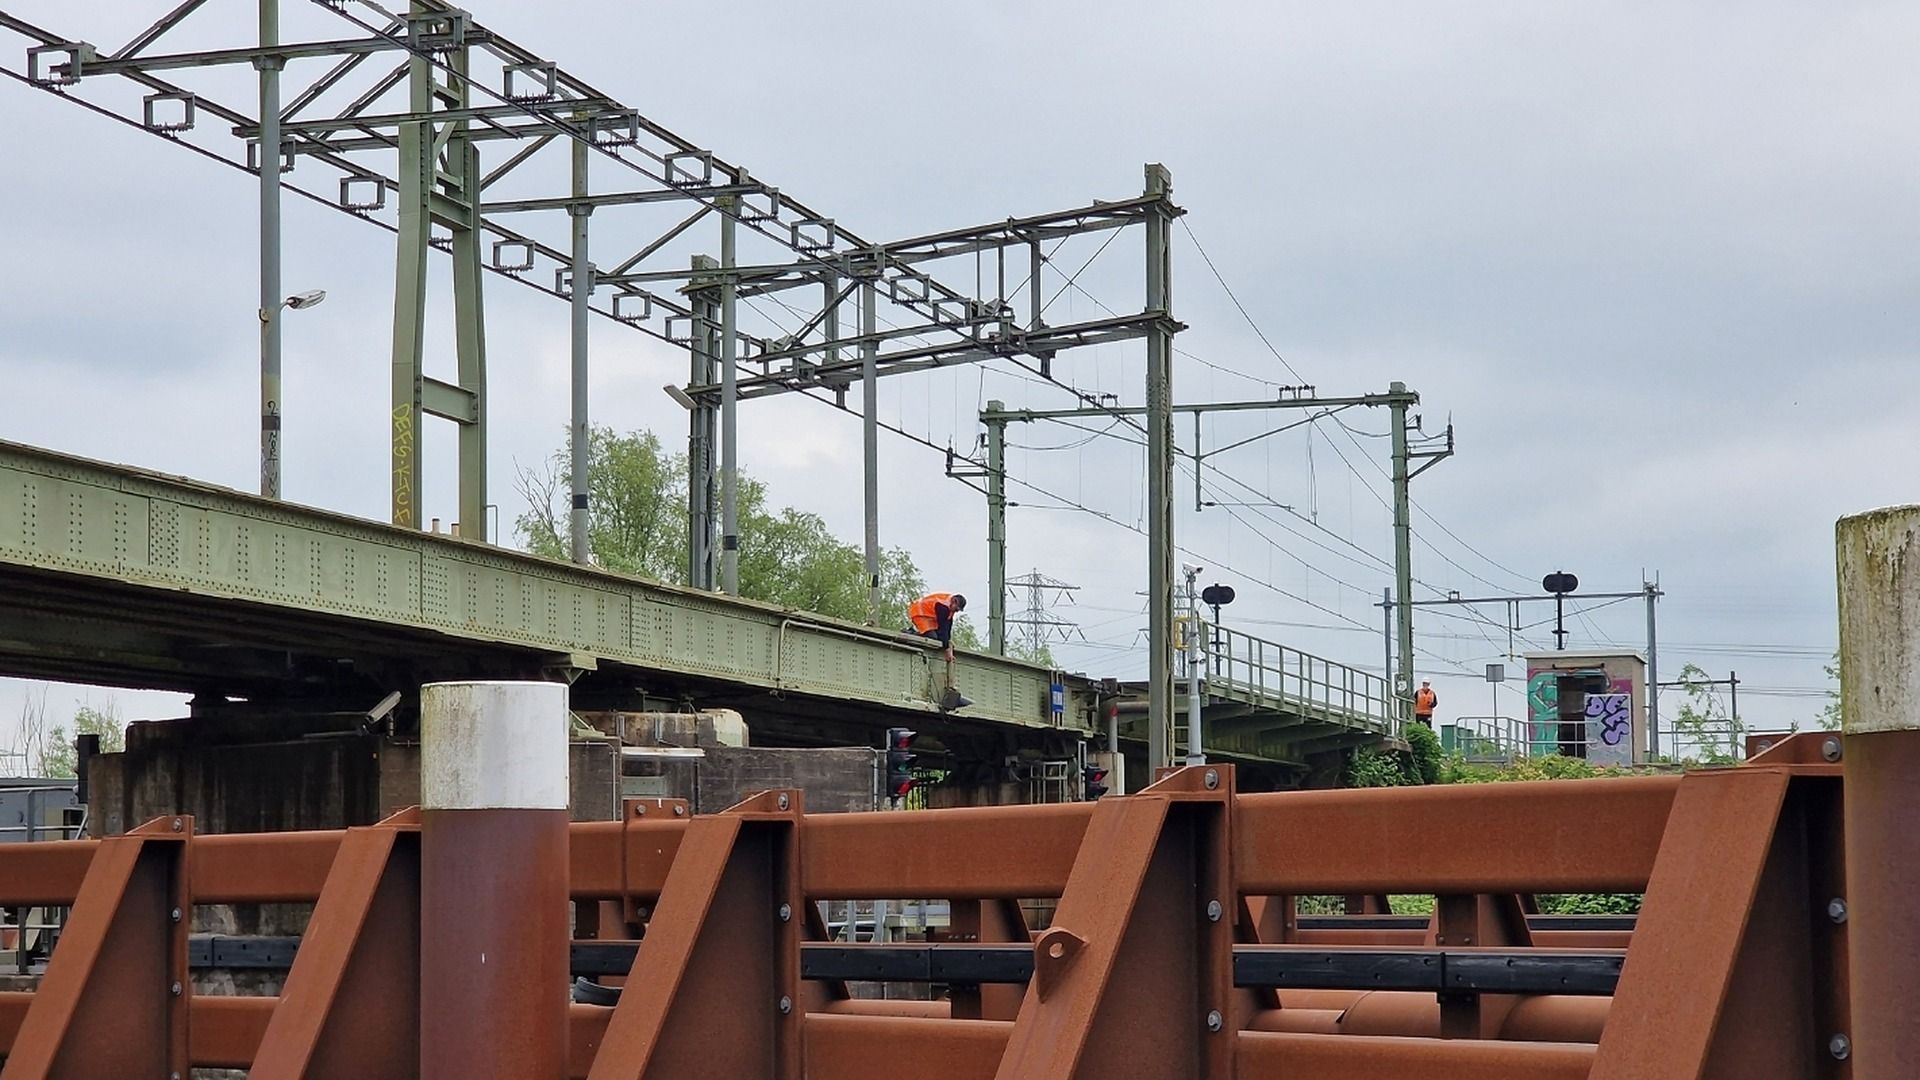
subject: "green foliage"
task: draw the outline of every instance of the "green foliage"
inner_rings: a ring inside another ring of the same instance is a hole
[[[1643,898],[1641,894],[1620,894],[1576,893],[1572,894],[1539,894],[1535,898],[1542,914],[1560,915],[1638,914]]]
[[[1442,768],[1442,783],[1471,783],[1543,780],[1580,779],[1627,775],[1627,770],[1616,766],[1596,766],[1583,759],[1551,754],[1520,758],[1507,765],[1468,762],[1457,756],[1446,759]]]
[[[1403,729],[1403,737],[1409,748],[1404,752],[1385,748],[1363,747],[1355,750],[1347,759],[1343,786],[1355,788],[1411,786],[1444,782],[1446,759],[1436,734],[1424,725],[1410,724]]]
[[[1815,719],[1816,724],[1821,730],[1832,731],[1842,730],[1842,707],[1839,684],[1838,654],[1836,650],[1829,662],[1823,664],[1823,670],[1830,682],[1826,701]]]
[[[1690,745],[1696,749],[1698,762],[1710,765],[1730,765],[1742,760],[1745,726],[1737,717],[1731,716],[1706,680],[1710,677],[1696,665],[1689,663],[1683,667],[1679,679],[1683,701],[1671,725],[1675,746]]]
[[[1347,760],[1343,786],[1351,788],[1373,788],[1405,786],[1415,783],[1401,755],[1395,751],[1364,747],[1355,750]]]
[[[1403,728],[1403,738],[1408,744],[1413,776],[1419,784],[1432,784],[1441,782],[1445,756],[1438,737],[1432,729],[1424,724],[1414,723]]]
[[[101,752],[119,752],[125,747],[124,724],[110,702],[104,709],[96,709],[89,705],[81,704],[73,717],[71,733],[66,725],[55,726],[40,751],[38,772],[44,777],[71,778],[77,773],[77,754],[74,742],[79,735],[99,735]]]
[[[686,455],[666,454],[658,438],[648,431],[620,434],[601,426],[591,432],[589,548],[596,563],[609,570],[675,583],[687,581],[688,523],[685,505]],[[868,610],[862,549],[836,539],[820,516],[788,508],[769,510],[765,484],[742,473],[737,497],[740,591],[744,597],[852,621],[866,621]],[[515,521],[516,531],[532,553],[552,558],[569,557],[568,516],[571,461],[570,447],[562,447],[539,470],[521,469],[516,485],[529,506]],[[909,553],[897,548],[881,552],[881,619],[905,622],[906,606],[927,589]],[[962,648],[978,646],[955,635]]]

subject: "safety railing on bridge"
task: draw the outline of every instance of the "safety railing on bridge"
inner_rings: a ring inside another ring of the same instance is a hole
[[[1202,639],[1207,695],[1294,714],[1306,719],[1377,731],[1384,735],[1397,735],[1410,714],[1410,703],[1395,694],[1387,678],[1222,626],[1206,626]]]
[[[1439,734],[1443,750],[1458,754],[1466,760],[1487,762],[1498,761],[1510,762],[1531,755],[1537,735],[1530,730],[1534,726],[1529,720],[1508,716],[1463,716],[1440,725]]]

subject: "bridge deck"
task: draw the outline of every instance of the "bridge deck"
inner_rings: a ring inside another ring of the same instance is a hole
[[[348,688],[370,697],[437,678],[528,677],[556,666],[590,671],[575,693],[608,690],[779,714],[829,741],[857,738],[876,723],[931,724],[947,674],[937,652],[910,635],[554,561],[496,546],[411,530],[246,494],[190,480],[0,441],[0,674],[136,687],[275,697],[319,697]],[[1221,724],[1208,735],[1209,749],[1251,762],[1295,760],[1303,734],[1376,736],[1383,723],[1377,698],[1319,698],[1256,665],[1215,679],[1214,699],[1238,695],[1263,726]],[[1023,739],[1072,739],[1098,731],[1097,686],[1083,678],[1067,678],[1067,710],[1057,717],[1049,709],[1051,671],[1015,659],[962,653],[953,678],[974,703],[942,727],[984,735],[1018,729]]]

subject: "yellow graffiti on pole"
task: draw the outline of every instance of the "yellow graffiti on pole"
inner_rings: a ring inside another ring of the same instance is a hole
[[[395,406],[392,416],[393,509],[392,520],[396,525],[415,526],[414,509],[415,426],[411,402]]]

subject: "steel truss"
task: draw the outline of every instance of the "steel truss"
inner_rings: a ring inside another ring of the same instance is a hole
[[[1230,766],[1173,770],[1140,794],[1087,804],[808,816],[797,792],[766,792],[719,816],[687,818],[683,804],[636,800],[623,821],[573,824],[570,840],[575,973],[626,977],[565,1017],[573,1077],[835,1080],[896,1072],[931,1078],[1263,1077],[1658,1078],[1830,1076],[1848,1027],[1847,940],[1844,875],[1839,738],[1819,732],[1790,737],[1742,768],[1677,776],[1386,790],[1237,795]],[[161,819],[122,838],[0,846],[0,905],[71,905],[69,928],[36,992],[0,994],[4,1079],[181,1073],[188,1067],[252,1068],[252,1076],[350,1077],[431,1075],[435,1048],[419,1040],[425,981],[418,927],[461,914],[420,908],[420,820],[410,812],[370,828],[274,835],[195,836],[190,819]],[[951,943],[878,946],[827,942],[818,900],[946,897],[952,909]],[[190,941],[180,914],[196,904],[317,902],[304,938],[251,951],[230,939]],[[1532,893],[1645,892],[1636,920],[1557,921],[1528,915]],[[193,993],[189,968],[225,957],[235,966],[291,966],[280,998]],[[848,997],[849,977],[944,983],[945,1001],[862,1001]],[[1437,893],[1430,920],[1382,919],[1386,894]],[[1346,895],[1350,916],[1300,920],[1293,896]],[[1058,898],[1049,924],[1035,935],[1016,899]],[[469,1016],[468,1025],[534,1023],[530,1017]]]
[[[892,241],[877,241],[649,118],[532,50],[505,39],[447,0],[415,0],[398,12],[366,0],[313,0],[352,32],[323,40],[280,42],[278,0],[261,0],[259,40],[170,53],[158,48],[187,21],[199,32],[224,24],[199,13],[206,0],[186,0],[114,51],[0,12],[0,26],[27,39],[23,63],[5,74],[238,168],[257,173],[264,157],[278,160],[284,189],[397,233],[393,359],[392,520],[416,528],[422,524],[420,422],[429,415],[460,424],[460,519],[464,535],[485,539],[487,397],[481,279],[488,272],[574,304],[575,559],[586,561],[586,315],[598,315],[690,351],[690,512],[698,531],[689,578],[698,586],[731,585],[736,543],[731,520],[735,400],[796,392],[829,392],[841,406],[855,381],[863,385],[869,472],[874,468],[873,392],[876,378],[999,357],[1035,359],[1043,372],[1062,349],[1142,338],[1168,338],[1176,330],[1162,293],[1135,314],[1049,326],[1044,319],[1043,280],[1050,248],[1074,237],[1162,221],[1176,214],[1164,176],[1141,196]],[[449,383],[423,373],[427,252],[438,247],[453,257],[457,378]],[[279,493],[278,309],[263,297],[263,493]],[[259,68],[263,106],[203,86],[209,71]],[[278,284],[278,194],[262,188],[262,279]],[[718,223],[719,263],[676,243]],[[878,540],[869,476],[868,574],[877,573]],[[993,289],[956,286],[948,278],[977,275],[991,258]],[[759,261],[735,258],[739,239]],[[787,314],[752,309],[763,298]]]

